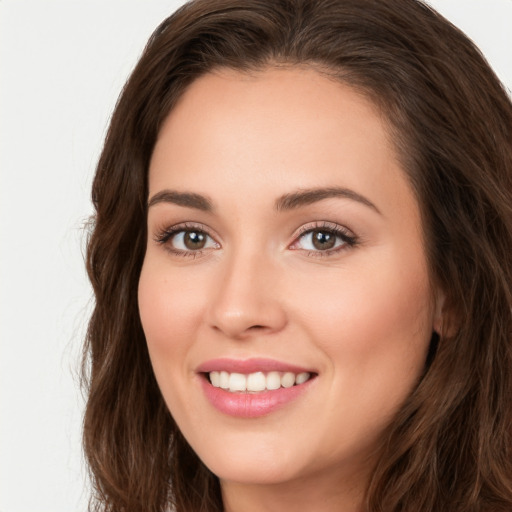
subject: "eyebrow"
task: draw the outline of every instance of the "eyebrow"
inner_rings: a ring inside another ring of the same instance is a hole
[[[338,187],[328,187],[324,188],[302,189],[295,192],[285,194],[279,197],[274,204],[277,211],[286,211],[294,209],[330,198],[340,198],[349,199],[360,203],[372,209],[380,214],[379,210],[370,200],[350,189]],[[195,193],[174,191],[174,190],[165,189],[152,196],[148,202],[148,208],[160,203],[170,203],[185,207],[192,208],[211,213],[214,209],[212,201],[208,197]]]
[[[210,199],[202,195],[194,193],[184,192],[179,192],[167,189],[159,192],[152,196],[148,203],[148,208],[160,203],[172,203],[180,206],[197,209],[203,211],[209,212],[213,210],[213,206]]]
[[[283,195],[276,200],[275,207],[277,211],[284,211],[297,208],[330,198],[343,198],[352,200],[360,203],[372,209],[380,214],[379,209],[370,200],[350,189],[338,187],[329,187],[325,188],[319,188],[299,190],[295,192]]]

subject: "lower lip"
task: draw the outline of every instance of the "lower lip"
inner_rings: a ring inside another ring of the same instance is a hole
[[[307,390],[310,384],[315,379],[310,379],[302,384],[293,386],[289,388],[282,388],[255,393],[241,392],[232,393],[221,388],[214,387],[204,376],[201,376],[201,382],[203,390],[208,400],[216,409],[225,414],[230,416],[242,418],[255,418],[263,416],[280,409],[295,400]]]

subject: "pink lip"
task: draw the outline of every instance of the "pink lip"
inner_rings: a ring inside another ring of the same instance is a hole
[[[260,371],[263,372],[268,372],[272,371],[300,373],[304,372],[315,373],[314,371],[305,368],[271,359],[259,358],[253,358],[244,360],[240,360],[227,358],[219,358],[202,363],[196,370],[199,373],[208,373],[212,371],[226,371],[230,373],[237,373],[248,374]]]
[[[237,392],[233,393],[213,386],[204,374],[213,371],[226,371],[247,374],[259,371],[266,372],[274,371],[300,373],[308,371],[307,369],[273,360],[265,359],[236,360],[230,359],[215,359],[201,364],[196,371],[200,374],[201,385],[207,399],[218,411],[230,416],[242,418],[255,418],[263,416],[282,408],[299,397],[308,390],[314,378],[310,379],[302,384],[287,388],[257,392]]]

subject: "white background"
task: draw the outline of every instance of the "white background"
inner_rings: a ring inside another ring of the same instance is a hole
[[[86,510],[88,486],[81,450],[80,432],[83,403],[77,378],[82,340],[92,299],[83,264],[84,223],[91,211],[89,199],[91,181],[110,114],[123,84],[153,29],[183,1],[111,0],[112,1],[0,0],[0,388],[0,512],[69,512]],[[508,88],[512,90],[512,0],[436,0],[431,3],[476,41]]]

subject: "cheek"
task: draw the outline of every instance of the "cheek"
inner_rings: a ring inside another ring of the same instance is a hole
[[[423,258],[421,254],[416,258],[406,261],[391,256],[387,259],[382,254],[378,259],[380,265],[372,265],[365,262],[360,269],[353,267],[346,271],[340,271],[336,280],[329,276],[309,284],[310,293],[303,307],[303,317],[307,318],[310,335],[329,358],[337,389],[350,390],[350,394],[363,402],[387,404],[392,407],[402,401],[412,388],[422,372],[432,331],[432,311],[429,282],[426,267],[421,264]]]
[[[154,373],[168,408],[172,411],[176,421],[193,416],[194,412],[188,402],[189,391],[187,386],[190,379],[190,369],[187,363],[191,348],[197,338],[196,334],[203,309],[203,294],[197,293],[198,285],[195,277],[186,272],[170,271],[168,264],[153,255],[149,255],[144,262],[139,282],[138,296],[140,316]]]
[[[160,262],[158,257],[150,254],[144,262],[139,281],[138,298],[140,316],[154,373],[168,408],[172,411],[175,420],[183,423],[183,418],[192,418],[195,413],[188,399],[189,393],[188,384],[190,377],[190,370],[187,364],[189,352],[194,343],[203,309],[202,295],[197,293],[198,284],[194,278],[187,278],[188,272],[171,272],[165,261]]]
[[[427,329],[428,321],[431,315],[428,297],[428,285],[421,279],[413,280],[409,279],[407,284],[400,280],[393,280],[391,274],[381,276],[367,275],[364,280],[358,279],[356,283],[346,280],[343,291],[336,291],[333,298],[327,302],[328,306],[323,313],[326,317],[337,319],[332,325],[336,325],[339,335],[351,350],[364,352],[368,350],[389,350],[394,345],[406,345],[422,338]],[[331,334],[328,338],[332,340],[337,339]],[[325,322],[326,329],[329,329],[329,324]]]
[[[201,302],[201,294],[197,294],[198,286],[195,277],[187,273],[171,273],[166,265],[160,265],[150,259],[144,262],[139,282],[138,298],[141,320],[150,351],[174,351],[180,349],[180,343],[187,340],[197,324],[197,319],[201,317],[203,306]]]

